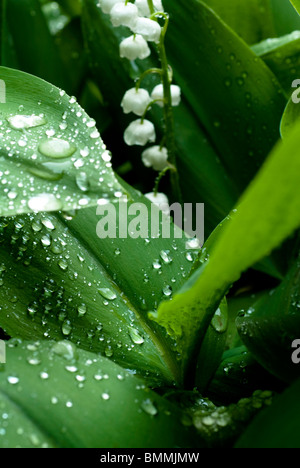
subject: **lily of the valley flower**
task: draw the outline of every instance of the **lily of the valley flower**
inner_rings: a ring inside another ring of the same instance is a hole
[[[120,0],[100,0],[99,5],[103,12],[103,13],[108,14],[110,13],[112,9],[115,4],[120,3]]]
[[[142,35],[136,34],[129,37],[123,40],[120,44],[120,54],[121,58],[125,58],[129,60],[144,59],[150,56],[151,52],[147,42]]]
[[[150,104],[151,100],[149,93],[147,90],[141,88],[137,89],[133,88],[126,92],[121,103],[121,105],[125,114],[133,113],[139,116],[143,116],[148,105]]]
[[[157,103],[160,107],[163,107],[164,91],[163,85],[159,83],[153,90],[151,94],[152,99],[154,100],[158,100]],[[171,85],[171,90],[172,106],[177,106],[180,104],[181,100],[181,89],[179,86],[175,85]]]
[[[165,215],[169,216],[170,214],[170,210],[168,197],[163,193],[158,192],[158,193],[151,192],[144,195],[147,198],[161,210]]]
[[[140,16],[146,16],[144,17],[150,16],[150,11],[147,0],[136,0],[135,3],[138,8]],[[164,11],[161,0],[153,0],[154,7],[156,10],[161,12]]]
[[[167,167],[168,153],[168,152],[167,148],[158,146],[159,145],[155,145],[145,150],[142,154],[142,160],[145,166],[147,167],[151,167],[155,170],[160,172],[161,171]]]
[[[141,146],[145,146],[149,142],[155,142],[156,138],[155,128],[152,122],[146,120],[138,119],[130,124],[125,131],[124,136],[125,143],[129,146],[137,145]]]
[[[149,18],[139,17],[138,17],[131,27],[131,30],[135,33],[142,35],[147,41],[152,42],[158,43],[160,39],[162,29],[160,25],[155,21]]]
[[[110,12],[111,21],[114,27],[122,26],[126,26],[130,28],[134,27],[135,23],[138,18],[138,9],[135,4],[131,3],[117,2],[113,7]]]

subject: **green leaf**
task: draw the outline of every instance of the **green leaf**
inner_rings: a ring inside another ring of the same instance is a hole
[[[300,29],[300,20],[299,16],[290,3],[289,0],[271,0],[271,2],[275,27],[278,36],[284,35]]]
[[[236,322],[238,330],[242,340],[258,362],[271,373],[280,379],[288,383],[299,377],[299,370],[296,365],[292,362],[292,345],[293,341],[299,338],[300,320],[299,306],[300,304],[300,264],[297,260],[280,286],[266,297],[262,298],[258,301],[245,313],[238,317]]]
[[[163,398],[146,388],[144,382],[108,360],[89,352],[77,349],[68,342],[27,342],[9,341],[7,347],[7,363],[4,370],[0,371],[0,400],[1,412],[7,416],[0,419],[0,447],[5,448],[43,448],[152,448],[193,447],[198,445],[193,429],[185,428],[181,422],[181,411]]]
[[[298,0],[290,0],[291,3],[299,14],[300,14],[300,1]]]
[[[295,31],[290,34],[277,38],[271,38],[253,46],[252,49],[266,64],[271,70],[277,78],[287,95],[289,97],[293,89],[291,86],[294,79],[298,78],[300,71],[300,38],[299,31]]]
[[[187,100],[204,127],[217,150],[223,163],[230,173],[230,177],[242,191],[256,173],[279,137],[279,126],[282,113],[286,104],[286,100],[276,79],[270,70],[232,30],[202,2],[198,0],[184,1],[165,0],[164,6],[171,16],[166,42],[169,60],[174,71],[174,76]]]
[[[196,372],[196,386],[200,393],[205,393],[208,386],[222,359],[222,356],[225,349],[228,327],[228,309],[227,302],[223,300],[216,312],[207,330],[198,356]]]
[[[299,183],[298,177],[300,169],[299,136],[299,123],[285,142],[278,144],[265,164],[240,201],[230,223],[217,240],[214,248],[208,260],[192,277],[182,290],[174,296],[173,300],[161,304],[156,314],[152,314],[154,320],[166,328],[169,334],[177,340],[182,356],[183,369],[186,370],[187,363],[192,361],[218,305],[232,283],[239,279],[240,275],[252,265],[266,256],[297,228],[300,224],[300,200],[298,187]]]
[[[289,101],[283,114],[281,122],[280,129],[281,135],[283,139],[287,137],[294,127],[296,122],[300,119],[300,106],[299,91],[300,90],[296,89]],[[300,80],[299,83],[300,86]]]
[[[116,193],[120,196],[122,190],[115,177],[111,168],[110,157],[95,126],[95,122],[87,116],[74,97],[70,98],[65,92],[40,79],[21,72],[0,67],[0,76],[5,83],[6,103],[1,104],[0,110],[2,138],[0,146],[1,168],[0,178],[1,182],[0,215],[8,216],[35,211],[48,211],[71,210],[97,204],[98,200],[106,197],[113,199]]]
[[[186,203],[205,203],[206,233],[209,234],[234,205],[239,193],[216,152],[208,140],[202,126],[183,96],[182,104],[178,108],[174,109],[176,153],[182,191]],[[127,28],[113,28],[108,15],[103,14],[98,6],[98,0],[86,0],[83,4],[83,29],[90,65],[94,73],[95,79],[116,117],[120,131],[118,143],[122,145],[123,132],[132,118],[124,117],[120,104],[125,92],[134,86],[134,80],[145,70],[159,66],[159,62],[153,51],[150,58],[143,61],[138,60],[133,63],[119,57],[119,45],[122,39],[130,34]],[[149,115],[150,120],[154,122],[159,135],[163,133],[162,112],[153,108]],[[126,157],[137,165],[140,160],[140,151],[136,152],[133,148],[124,148],[124,161]],[[147,185],[153,172],[141,167],[138,173],[139,183],[144,180]],[[143,86],[151,91],[157,83],[157,79],[152,77],[143,81]],[[116,144],[117,135],[115,129],[112,129],[113,144]]]
[[[19,67],[23,71],[32,74],[48,81],[55,85],[60,87],[71,93],[68,77],[69,71],[63,65],[58,53],[58,49],[50,32],[39,0],[24,0],[20,2],[17,0],[9,0],[7,3],[7,22],[12,38],[17,57]],[[39,45],[37,48],[36,38],[38,37]],[[26,37],[26,42],[23,38]]]
[[[205,0],[205,3],[211,8],[242,38],[248,43],[252,44],[275,35],[271,5],[270,0],[232,0],[226,3],[222,0]]]
[[[249,397],[254,392],[258,389],[271,389],[277,391],[282,391],[284,385],[272,376],[254,359],[253,355],[249,352],[245,346],[241,346],[227,351],[223,354],[223,359],[218,368],[207,390],[206,395],[213,401],[218,401],[224,404],[234,403],[240,399]]]
[[[281,395],[275,399],[271,407],[265,410],[258,415],[242,435],[236,444],[236,448],[300,448],[300,424],[299,420],[300,406],[299,394],[300,390],[300,380],[298,380]]]
[[[165,331],[148,319],[147,311],[155,309],[161,301],[181,287],[190,271],[193,260],[199,251],[191,249],[179,229],[171,230],[170,238],[164,238],[162,233],[151,239],[149,229],[149,238],[132,238],[128,233],[130,223],[137,217],[128,214],[128,223],[123,219],[128,237],[120,238],[119,233],[119,215],[111,219],[112,227],[117,229],[115,238],[100,239],[97,235],[97,224],[107,216],[96,215],[96,207],[81,210],[72,217],[45,213],[8,219],[2,218],[0,233],[0,298],[1,306],[0,325],[9,335],[29,339],[40,339],[45,338],[58,340],[65,337],[83,348],[104,354],[123,366],[158,382],[180,382],[177,362],[170,348],[171,343],[166,342]],[[143,203],[150,214],[150,201],[125,185],[135,203]]]

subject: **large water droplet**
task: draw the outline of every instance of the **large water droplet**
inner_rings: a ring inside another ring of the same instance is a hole
[[[22,130],[36,127],[47,124],[47,120],[42,116],[32,115],[16,115],[14,116],[8,117],[7,120],[10,126],[14,129],[18,130]]]
[[[108,288],[102,288],[98,289],[99,294],[103,295],[101,296],[108,300],[112,300],[116,299],[117,296],[115,292]]]
[[[143,338],[139,333],[137,329],[129,327],[129,333],[130,337],[134,344],[142,344],[144,343],[144,339]]]
[[[67,141],[59,139],[47,139],[40,143],[38,148],[40,152],[45,156],[51,158],[58,159],[62,159],[67,158],[73,155],[77,148],[72,144]]]
[[[86,192],[89,190],[90,186],[90,184],[86,173],[84,172],[80,172],[76,177],[76,182],[78,187],[81,191]]]
[[[147,399],[142,402],[141,407],[144,412],[152,416],[154,416],[158,414],[158,410],[157,409],[154,405],[154,403],[149,399]]]
[[[227,323],[228,319],[227,318],[227,314],[220,309],[222,308],[218,308],[213,318],[211,323],[215,330],[220,333],[224,333],[226,331],[227,327]]]
[[[56,343],[52,346],[51,351],[55,354],[61,356],[65,359],[68,360],[72,360],[76,359],[77,355],[77,350],[76,346],[72,343],[68,341],[64,340],[63,340]]]
[[[47,211],[57,211],[61,210],[62,206],[62,205],[61,201],[56,198],[54,194],[43,193],[38,195],[31,198],[28,202],[28,206],[31,210],[36,212]]]

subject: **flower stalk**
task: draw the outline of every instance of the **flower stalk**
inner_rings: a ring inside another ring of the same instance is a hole
[[[156,46],[160,62],[160,68],[152,68],[145,71],[137,81],[135,87],[126,93],[121,104],[125,113],[133,113],[141,118],[131,123],[124,133],[125,142],[129,145],[136,145],[143,146],[155,142],[156,134],[154,126],[146,117],[147,113],[154,104],[163,108],[164,128],[164,134],[160,145],[155,145],[145,150],[142,154],[142,160],[146,167],[150,167],[160,173],[156,180],[153,195],[157,197],[159,185],[163,177],[169,172],[173,199],[182,203],[182,199],[176,160],[176,147],[174,125],[173,107],[180,104],[181,96],[181,89],[172,83],[173,78],[167,58],[165,40],[169,24],[169,14],[163,10],[162,0],[100,0],[100,5],[105,13],[110,14],[112,24],[116,27],[121,25],[126,26],[132,31],[133,35],[123,40],[120,45],[120,55],[128,60],[143,59],[148,57],[151,53],[148,43],[153,42]],[[155,87],[150,97],[149,92],[141,87],[144,78],[151,74],[157,74],[160,78],[161,84]]]

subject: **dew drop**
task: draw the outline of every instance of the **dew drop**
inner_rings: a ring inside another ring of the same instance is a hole
[[[76,182],[78,187],[81,191],[85,192],[89,191],[90,187],[90,184],[86,173],[84,172],[80,172],[76,177]]]
[[[44,125],[48,122],[47,121],[43,116],[31,115],[16,115],[14,116],[8,117],[7,120],[9,124],[13,129],[18,130],[22,130],[36,127]]]
[[[172,257],[170,255],[170,251],[167,251],[163,250],[160,252],[160,256],[163,261],[166,264],[168,264],[172,263]]]
[[[110,289],[108,288],[102,288],[98,289],[99,294],[103,297],[108,300],[115,300],[117,297],[116,293]]]
[[[170,297],[171,296],[173,291],[172,292],[172,288],[168,285],[163,288],[163,293],[166,297]]]
[[[66,271],[68,268],[68,264],[66,260],[64,259],[62,259],[58,261],[58,265],[59,267],[62,271]]]
[[[158,414],[158,410],[157,409],[154,405],[154,403],[149,399],[147,399],[142,402],[141,407],[144,412],[152,416],[154,416]]]
[[[61,340],[54,344],[51,349],[51,352],[57,355],[62,357],[67,360],[73,360],[77,358],[77,350],[76,346],[72,343],[68,341],[64,340]]]
[[[129,327],[129,335],[131,339],[134,344],[138,344],[140,345],[144,343],[144,339],[143,338],[139,333],[137,329]]]
[[[87,312],[87,308],[85,304],[82,304],[78,307],[77,312],[78,310],[78,315],[79,317],[83,317],[86,313]]]
[[[10,384],[15,385],[18,383],[19,383],[19,378],[15,376],[9,376],[7,379]]]
[[[53,194],[51,194],[43,193],[31,198],[28,202],[28,206],[31,210],[35,212],[46,211],[57,211],[61,210],[62,206],[62,205],[61,201],[56,198]]]
[[[47,139],[40,143],[38,148],[41,154],[47,157],[57,159],[62,159],[67,158],[73,155],[77,148],[72,144],[65,140],[57,139]]]
[[[68,320],[67,320],[63,322],[61,330],[64,335],[67,336],[71,334],[72,328],[71,322]]]

